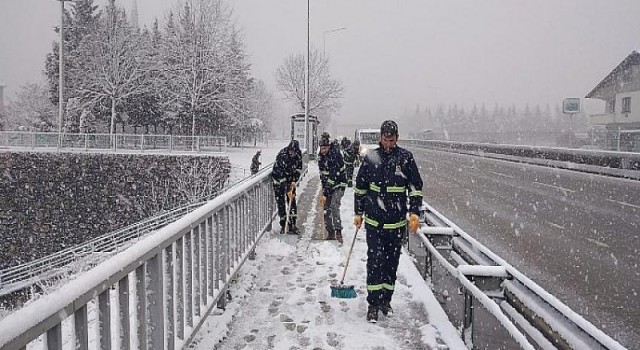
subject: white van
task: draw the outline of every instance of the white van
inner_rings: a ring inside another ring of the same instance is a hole
[[[362,129],[356,129],[355,134],[354,140],[358,140],[360,143],[360,153],[363,157],[368,150],[374,149],[379,146],[380,138],[380,128],[364,128]]]

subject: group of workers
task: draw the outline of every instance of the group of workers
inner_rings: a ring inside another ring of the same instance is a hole
[[[367,246],[367,297],[368,307],[366,320],[373,323],[377,322],[379,311],[388,318],[394,313],[390,304],[394,290],[403,234],[407,228],[414,234],[419,229],[419,211],[421,206],[423,182],[412,153],[397,145],[399,135],[397,123],[392,120],[382,122],[379,147],[369,151],[361,158],[357,141],[350,143],[347,139],[331,141],[330,135],[325,132],[320,136],[318,160],[322,190],[319,203],[324,210],[324,220],[327,240],[336,240],[343,244],[343,227],[340,215],[340,203],[347,187],[354,187],[354,214],[353,223],[358,231],[364,223]],[[300,178],[302,169],[302,154],[297,140],[293,140],[279,152],[271,173],[280,222],[280,233],[300,234],[297,225],[296,185]],[[359,165],[354,185],[352,180],[354,167]],[[257,153],[252,162],[259,162]]]

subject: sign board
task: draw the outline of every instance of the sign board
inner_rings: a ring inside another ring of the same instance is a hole
[[[563,113],[568,114],[573,114],[580,113],[580,98],[565,98],[563,101]]]

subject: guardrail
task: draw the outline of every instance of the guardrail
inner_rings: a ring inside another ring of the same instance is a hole
[[[53,132],[35,132],[1,131],[0,136],[0,148],[23,149],[44,149],[62,151],[124,152],[139,152],[143,153],[162,152],[176,152],[199,153],[226,152],[226,136],[192,136],[139,134],[110,134],[88,133],[64,133],[60,134]]]
[[[121,349],[140,348],[144,349],[181,348],[188,344],[217,303],[224,303],[226,289],[246,259],[251,259],[255,246],[264,233],[270,229],[275,213],[275,202],[270,174],[272,168],[264,168],[256,175],[233,187],[197,209],[145,238],[50,294],[16,311],[0,321],[0,349],[26,349],[27,345],[41,341],[49,349],[59,349],[70,342],[72,348],[87,349],[90,341],[101,349],[117,348]],[[118,334],[111,334],[112,330],[118,330]],[[251,221],[246,218],[250,212]]]
[[[461,332],[465,343],[473,349],[516,349],[625,349],[620,344],[600,330],[481,244],[429,205],[424,202],[421,214],[422,223],[417,235],[405,239],[406,246],[421,267],[423,275],[431,280],[434,291],[450,320]]]
[[[424,148],[478,155],[512,161],[523,162],[534,164],[613,176],[640,180],[640,153],[590,150],[532,146],[508,145],[462,142],[427,140],[402,140],[403,144]]]

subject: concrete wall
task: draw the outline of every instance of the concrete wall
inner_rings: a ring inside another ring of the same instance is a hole
[[[199,198],[213,194],[222,187],[229,175],[230,165],[228,157],[164,155],[142,155],[108,154],[1,152],[0,160],[0,268],[30,261],[129,225],[160,212],[189,203]]]

